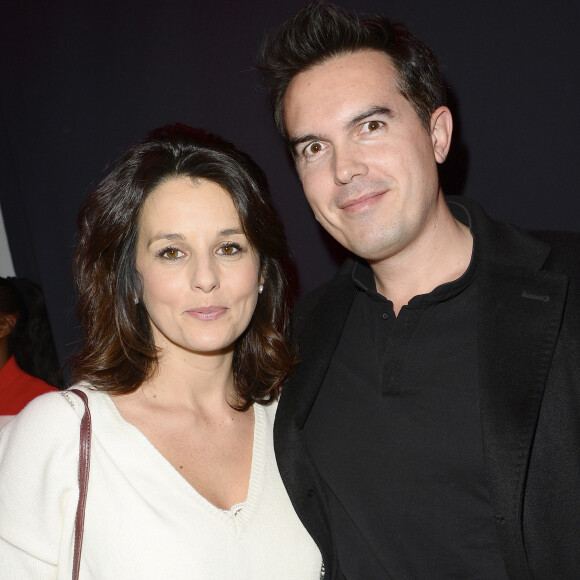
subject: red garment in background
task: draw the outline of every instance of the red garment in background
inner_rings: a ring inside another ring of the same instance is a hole
[[[0,371],[0,415],[14,415],[21,411],[32,399],[46,392],[59,390],[40,379],[28,374],[19,368],[13,356],[12,355]]]

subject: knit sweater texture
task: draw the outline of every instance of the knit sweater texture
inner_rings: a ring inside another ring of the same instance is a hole
[[[252,465],[247,499],[242,510],[235,516],[218,509],[198,493],[156,449],[138,429],[124,420],[108,394],[85,387],[92,416],[92,450],[80,575],[81,579],[165,580],[176,579],[314,580],[320,578],[321,562],[320,552],[294,512],[278,472],[273,449],[272,433],[276,404],[266,407],[256,404]],[[84,408],[77,395],[66,394],[74,408],[61,393],[49,393],[34,400],[1,431],[0,438],[0,579],[70,580],[73,559],[74,521],[78,498],[77,475],[80,419]]]

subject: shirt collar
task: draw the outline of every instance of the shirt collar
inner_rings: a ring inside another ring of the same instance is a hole
[[[467,208],[463,205],[457,202],[451,202],[448,205],[453,217],[469,228],[473,238],[473,246],[471,259],[467,269],[461,277],[453,281],[440,285],[428,294],[420,295],[416,296],[409,301],[408,307],[422,307],[431,302],[439,302],[450,298],[456,295],[468,285],[474,277],[475,273],[477,258],[476,248],[477,244],[472,225],[472,218]],[[375,278],[372,269],[366,261],[356,255],[351,273],[353,283],[357,289],[371,296],[377,295]]]

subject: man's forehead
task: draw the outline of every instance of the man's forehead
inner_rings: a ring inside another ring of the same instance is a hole
[[[379,70],[390,72],[396,75],[397,69],[391,57],[383,51],[369,48],[365,48],[358,50],[341,52],[337,54],[323,59],[296,74],[290,83],[290,86],[294,80],[311,73],[317,76],[323,71],[331,69],[341,71],[346,74],[350,71],[356,71],[362,66]]]
[[[364,117],[367,110],[393,107],[392,99],[400,96],[397,84],[398,79],[395,68],[389,56],[382,52],[374,50],[366,50],[337,55],[314,66],[296,75],[289,85],[284,98],[284,116],[290,139],[297,136],[292,133],[308,130],[310,126],[327,117],[347,125],[360,115]]]

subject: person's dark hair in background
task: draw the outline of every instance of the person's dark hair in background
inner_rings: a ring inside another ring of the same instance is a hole
[[[360,18],[335,5],[316,0],[309,4],[274,33],[266,36],[257,60],[257,67],[262,73],[269,90],[269,100],[277,127],[284,139],[288,140],[284,119],[284,99],[288,85],[297,74],[338,55],[369,49],[383,52],[390,57],[398,73],[398,90],[410,102],[424,127],[428,132],[431,115],[437,108],[446,104],[446,90],[438,60],[429,48],[410,33],[404,25],[391,23],[388,19],[376,14],[365,15]]]
[[[0,278],[0,316],[5,317],[12,315],[13,325],[12,329],[7,336],[7,357],[14,356],[19,368],[31,375],[41,379],[50,385],[61,386],[61,380],[58,357],[42,292],[37,284],[25,278]]]
[[[283,228],[271,204],[268,183],[263,172],[250,157],[219,137],[180,124],[155,130],[145,139],[130,149],[89,196],[78,215],[79,242],[74,265],[75,279],[78,290],[78,312],[85,334],[85,342],[81,352],[73,359],[74,377],[114,393],[130,393],[139,387],[155,369],[157,356],[147,313],[141,299],[141,284],[135,265],[136,240],[142,206],[149,194],[166,180],[183,177],[208,180],[221,186],[229,193],[238,212],[244,233],[259,255],[264,286],[248,329],[236,343],[233,362],[235,383],[242,402],[241,409],[247,409],[255,401],[272,401],[295,363],[295,356],[284,337],[288,321],[287,295],[282,261],[288,254]]]

